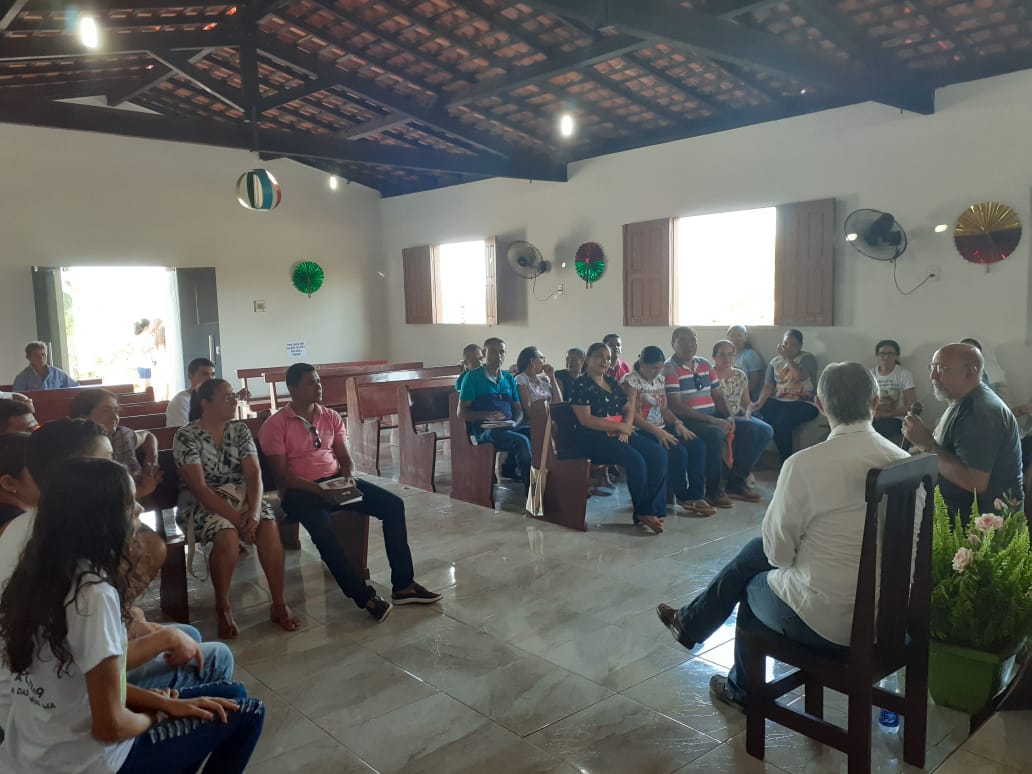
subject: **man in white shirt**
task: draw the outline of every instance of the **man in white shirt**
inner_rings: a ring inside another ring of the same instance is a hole
[[[169,401],[166,412],[166,427],[179,427],[189,423],[189,415],[192,395],[197,388],[206,381],[215,378],[216,372],[214,363],[206,358],[195,358],[188,365],[188,373],[189,389],[180,392]]]
[[[739,602],[744,602],[765,626],[808,647],[835,650],[849,645],[858,570],[866,512],[865,489],[867,472],[910,456],[874,430],[871,421],[878,402],[876,382],[860,363],[848,362],[828,365],[819,379],[816,405],[827,418],[832,429],[826,441],[792,455],[783,465],[772,500],[762,523],[762,537],[752,539],[728,565],[718,573],[701,595],[678,611],[662,603],[656,612],[680,644],[689,649],[704,641],[724,623]],[[744,643],[735,641],[735,664],[727,678],[715,675],[710,680],[710,693],[721,702],[741,707],[745,700]],[[918,514],[923,506],[923,493],[918,493]]]

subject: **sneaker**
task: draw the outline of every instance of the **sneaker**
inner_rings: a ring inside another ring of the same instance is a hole
[[[729,693],[727,687],[727,677],[719,675],[711,675],[709,683],[709,690],[712,698],[724,704],[744,712],[744,705],[740,702],[734,699]]]
[[[714,508],[725,509],[733,508],[733,503],[724,492],[716,496],[707,496],[705,499],[708,504]]]
[[[753,503],[761,502],[762,497],[753,489],[744,483],[740,485],[732,487],[729,486],[727,492],[728,497],[737,500]]]
[[[430,591],[418,584],[414,582],[412,591],[402,593],[392,592],[392,600],[395,605],[410,604],[429,604],[437,602],[441,599],[441,595]]]
[[[694,515],[706,517],[712,516],[716,513],[716,509],[708,503],[704,498],[700,500],[695,500],[677,501],[678,505],[690,513]]]
[[[365,609],[378,623],[384,622],[390,615],[394,605],[377,595],[368,602]]]
[[[657,606],[657,613],[660,620],[668,629],[674,637],[677,642],[687,649],[693,649],[696,644],[687,637],[677,616],[677,611],[665,604],[662,603]]]

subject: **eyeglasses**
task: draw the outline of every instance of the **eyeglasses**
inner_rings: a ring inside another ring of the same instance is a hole
[[[940,363],[930,363],[929,366],[929,371],[933,373],[937,372],[940,373],[945,373],[953,368],[952,366],[939,364]]]
[[[313,438],[313,445],[315,449],[322,449],[322,443],[317,431],[314,425],[309,425],[308,428]]]

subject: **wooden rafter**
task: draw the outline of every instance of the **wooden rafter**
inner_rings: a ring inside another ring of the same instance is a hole
[[[851,95],[856,100],[873,100],[916,112],[929,113],[934,111],[934,90],[923,84],[920,89],[902,88],[894,81],[860,72],[834,58],[819,52],[795,46],[767,33],[703,12],[657,0],[636,0],[633,4],[607,3],[602,21],[628,34],[652,41],[687,47],[700,54],[719,61],[731,61],[782,73],[807,82],[822,84],[837,92]],[[591,24],[599,24],[599,5],[593,0],[524,0],[528,4],[540,10],[574,17]]]
[[[247,104],[243,93],[226,82],[213,77],[200,69],[190,61],[190,57],[186,56],[179,52],[165,51],[151,51],[151,56],[165,66],[199,86],[205,91],[231,107],[247,115],[248,111]]]
[[[22,11],[29,0],[0,0],[0,31],[1,32],[8,29],[13,22]]]
[[[156,49],[167,51],[209,49],[239,46],[242,36],[236,31],[216,28],[210,31],[174,32],[125,32],[105,36],[103,49],[85,50],[74,35],[67,35],[0,39],[0,59],[7,61],[106,56],[119,53],[144,53]]]
[[[337,139],[315,135],[299,135],[295,132],[261,130],[259,147],[253,147],[250,127],[243,124],[175,118],[128,111],[113,111],[109,109],[59,102],[3,97],[0,101],[0,121],[26,125],[105,132],[118,135],[270,152],[284,156],[321,159],[339,162],[396,167],[435,172],[566,181],[565,165],[528,169],[524,162],[515,162],[488,155],[455,154],[426,150],[412,150]]]

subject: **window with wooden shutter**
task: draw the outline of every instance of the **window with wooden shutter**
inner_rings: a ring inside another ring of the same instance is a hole
[[[403,249],[403,274],[406,324],[434,324],[435,294],[433,264],[433,250],[430,245]]]
[[[829,326],[834,325],[834,285],[835,199],[826,199],[777,206],[777,234],[775,252],[775,323],[779,325],[806,325]]]
[[[624,325],[629,326],[666,326],[671,324],[672,252],[672,221],[668,218],[624,225]]]

